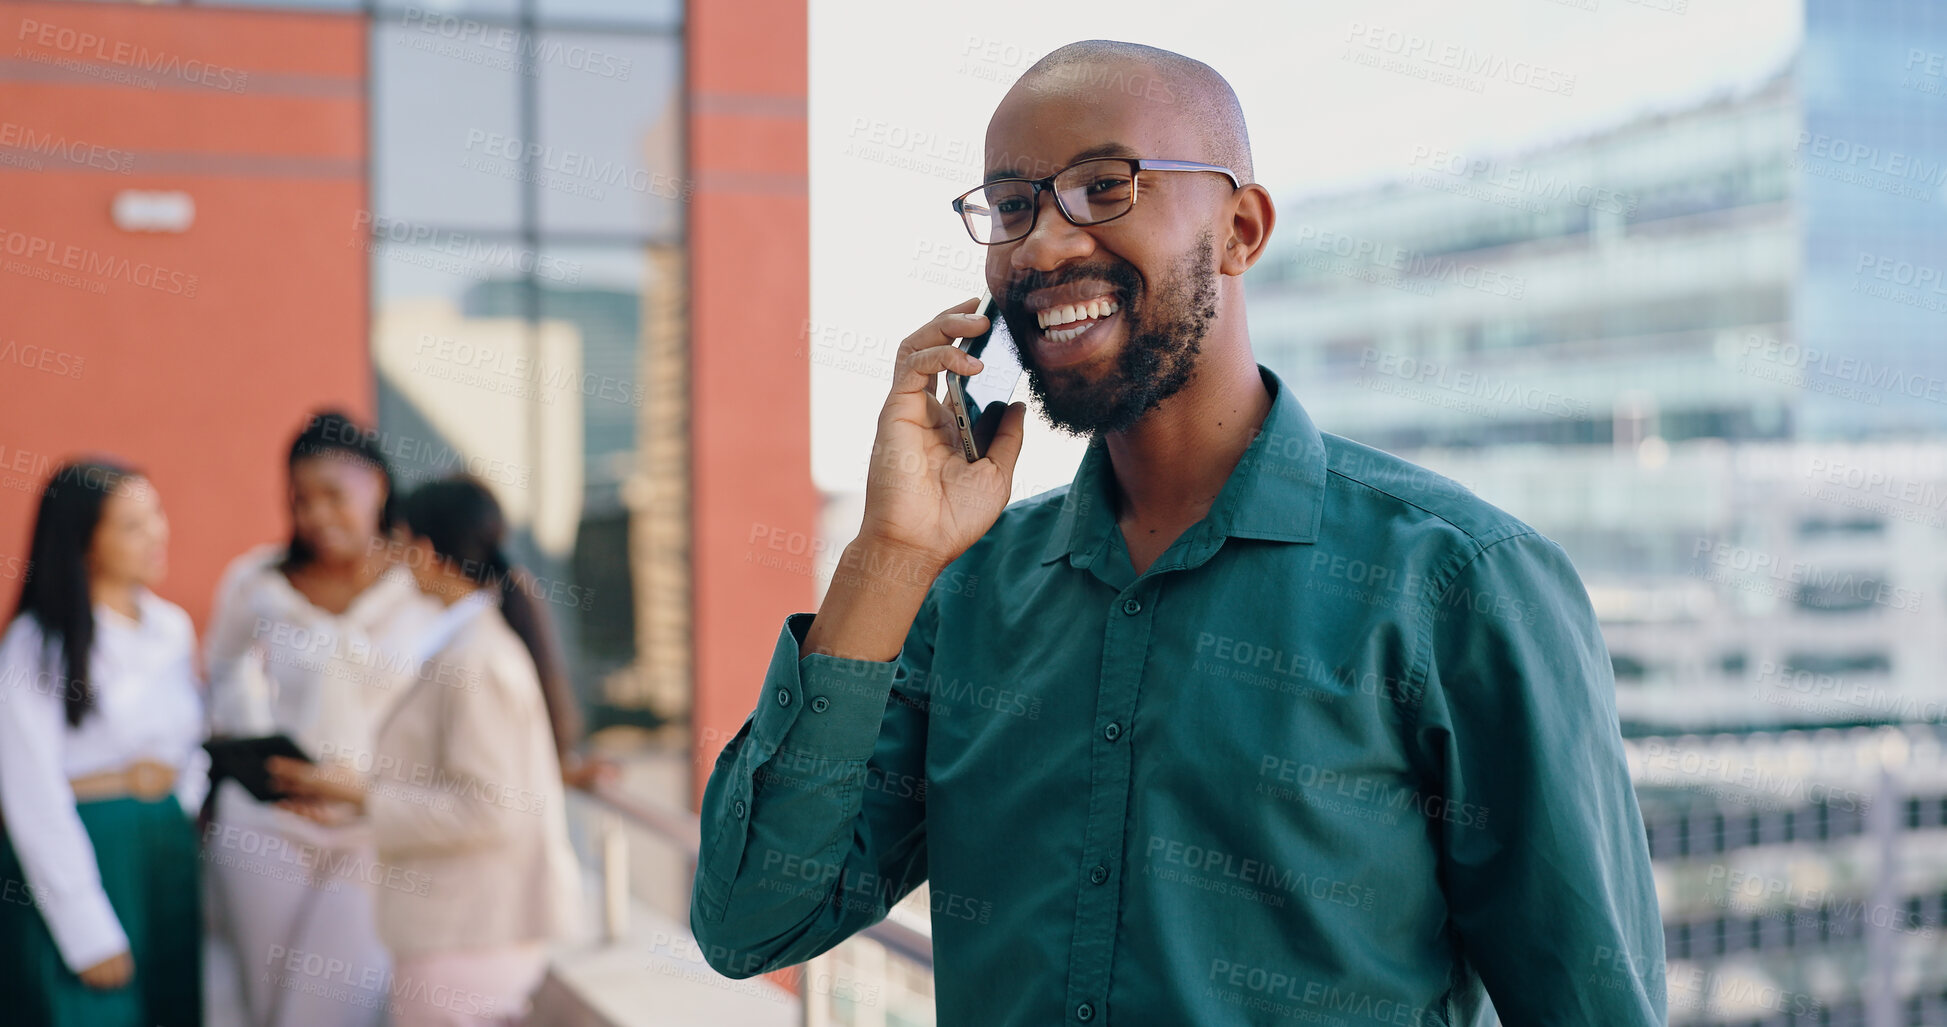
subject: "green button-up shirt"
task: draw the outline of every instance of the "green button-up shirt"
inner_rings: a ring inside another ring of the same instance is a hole
[[[719,757],[705,791],[691,925],[711,966],[736,978],[804,961],[875,921],[923,880],[929,884],[941,1025],[1475,1024],[1490,997],[1505,1024],[1664,1024],[1663,940],[1643,827],[1622,755],[1609,657],[1586,593],[1559,545],[1445,477],[1317,428],[1278,377],[1261,368],[1273,407],[1207,515],[1138,576],[1115,520],[1111,461],[1098,438],[1069,486],[1015,504],[935,581],[897,659],[882,663],[799,652],[811,615],[786,620],[755,711]]]

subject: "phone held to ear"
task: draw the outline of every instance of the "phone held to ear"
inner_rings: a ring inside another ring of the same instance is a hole
[[[946,373],[947,406],[959,432],[963,454],[969,463],[979,460],[990,442],[1022,373],[1018,352],[1001,314],[999,303],[990,292],[983,291],[976,311],[989,319],[989,330],[984,334],[959,340],[956,346],[983,362],[983,370],[978,375],[966,376],[951,372]]]

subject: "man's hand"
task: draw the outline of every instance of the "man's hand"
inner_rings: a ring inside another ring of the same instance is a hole
[[[1009,502],[1012,477],[1024,433],[1025,403],[1007,405],[981,460],[966,462],[954,418],[935,396],[936,376],[944,372],[977,374],[982,363],[953,346],[954,339],[976,336],[987,329],[987,318],[971,313],[978,301],[968,300],[940,314],[900,344],[891,392],[881,411],[868,472],[864,514],[860,533],[841,559],[815,619],[804,638],[803,652],[883,662],[897,655],[931,585],[942,570],[983,536]]]
[[[963,455],[958,430],[951,412],[935,397],[937,375],[946,372],[975,375],[982,363],[954,346],[955,339],[977,336],[988,329],[988,319],[972,312],[977,300],[969,300],[943,312],[900,343],[892,387],[880,414],[868,476],[860,542],[911,555],[916,561],[937,571],[965,551],[993,525],[1010,498],[1012,476],[1024,435],[1025,403],[1009,404],[981,460],[969,464]]]
[[[131,980],[134,968],[130,951],[125,950],[118,954],[80,971],[78,976],[86,986],[98,990],[111,990],[125,986]]]

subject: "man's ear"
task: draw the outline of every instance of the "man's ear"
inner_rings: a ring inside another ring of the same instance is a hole
[[[1231,219],[1219,270],[1224,275],[1240,275],[1262,256],[1275,222],[1275,210],[1269,193],[1261,184],[1252,183],[1240,187],[1231,199]]]

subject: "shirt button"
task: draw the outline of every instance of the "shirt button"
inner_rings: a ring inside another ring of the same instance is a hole
[[[745,801],[739,800],[734,803],[733,809],[735,817],[739,819],[744,818],[747,812],[747,807]]]
[[[1089,877],[1091,882],[1098,885],[1102,884],[1107,880],[1109,873],[1106,867],[1098,864],[1091,869]]]
[[[779,688],[776,693],[776,700],[781,707],[788,707],[792,702],[791,694],[787,688]]]
[[[1079,1005],[1076,1009],[1075,1014],[1078,1020],[1087,1022],[1093,1018],[1094,1012],[1092,1004],[1085,1002]]]
[[[1103,733],[1106,740],[1113,742],[1117,740],[1122,732],[1121,727],[1116,722],[1111,722],[1105,726]]]
[[[1132,616],[1139,614],[1142,608],[1142,604],[1137,598],[1131,597],[1124,602],[1123,607],[1125,614]]]
[[[824,713],[829,707],[829,702],[827,697],[822,696],[814,697],[811,703],[811,709],[817,713]]]

